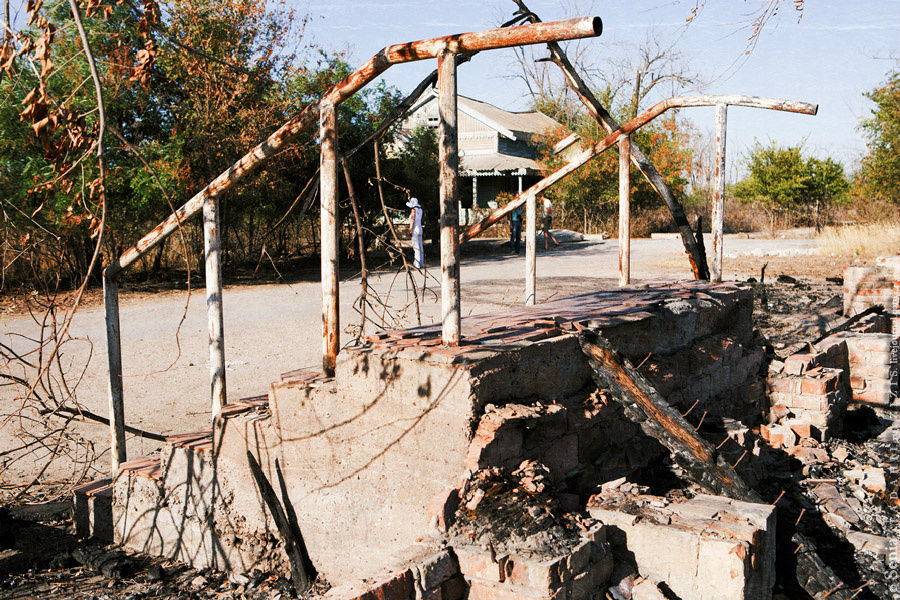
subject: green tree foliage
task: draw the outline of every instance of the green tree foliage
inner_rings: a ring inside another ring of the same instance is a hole
[[[584,214],[591,220],[609,221],[618,212],[618,151],[612,147],[554,186],[548,193],[562,213],[573,212],[581,218]],[[666,180],[676,197],[683,197],[688,182],[692,159],[689,127],[675,116],[665,115],[645,126],[632,135],[633,142],[641,147]],[[662,201],[643,176],[631,166],[632,209],[638,212],[660,205]],[[579,115],[573,119],[574,132],[580,135],[582,148],[597,143],[608,135],[591,116]],[[571,129],[563,128],[546,136],[542,154],[542,164],[549,173],[566,163],[568,156],[564,153],[553,155],[550,151],[553,143],[572,133]],[[610,94],[600,94],[600,103],[609,106],[613,104]]]
[[[84,19],[99,71],[110,130],[105,139],[107,170],[103,192],[108,210],[105,255],[107,262],[135,241],[247,151],[352,70],[343,56],[311,50],[299,58],[292,53],[300,27],[292,14],[260,0],[171,0],[160,8],[153,0],[138,3],[95,0],[86,4]],[[46,277],[74,281],[83,275],[98,232],[101,186],[93,150],[97,132],[96,98],[67,2],[46,7],[34,2],[29,25],[0,47],[0,94],[0,201],[3,205],[3,257],[16,257],[12,270],[4,262],[3,273],[27,276],[34,266]],[[319,166],[316,131],[312,128],[253,177],[223,197],[222,220],[226,260],[256,260],[264,243],[269,253],[288,256],[297,251],[299,238],[314,242],[313,228],[294,216],[273,232],[271,227],[283,217]],[[398,99],[397,91],[380,84],[340,104],[338,115],[340,149],[346,151],[370,134]],[[374,173],[372,148],[368,146],[349,160],[367,224],[380,209],[365,183]],[[195,264],[203,241],[194,225],[188,236]]]
[[[747,161],[748,176],[734,186],[734,195],[743,202],[757,202],[768,209],[800,209],[813,207],[817,202],[830,204],[845,200],[849,186],[841,164],[830,158],[822,160],[810,157],[804,157],[800,146],[782,147],[774,142],[767,146],[763,146],[757,142]]]
[[[871,117],[862,122],[861,129],[868,139],[869,154],[863,159],[859,175],[858,184],[860,193],[868,198],[900,203],[900,69],[895,69],[889,73],[885,84],[866,94],[866,97],[875,103]]]
[[[397,155],[387,161],[387,178],[399,183],[408,189],[411,196],[418,198],[424,210],[423,228],[425,237],[431,239],[439,239],[439,217],[440,213],[439,200],[439,175],[437,130],[420,125],[413,129]],[[399,199],[405,201],[405,194],[401,194],[395,203],[400,204]]]

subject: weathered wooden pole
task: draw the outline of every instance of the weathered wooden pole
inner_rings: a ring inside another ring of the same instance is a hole
[[[619,280],[619,286],[625,286],[630,284],[630,160],[631,156],[630,141],[630,136],[623,136],[618,140],[619,156]]]
[[[111,473],[115,474],[119,465],[126,460],[126,449],[121,350],[119,309],[118,298],[118,283],[115,277],[105,272],[103,278],[103,287],[106,321],[108,368],[108,389],[110,434],[111,446],[110,451],[112,467]]]
[[[203,207],[203,222],[205,261],[206,295],[209,337],[209,360],[211,415],[213,420],[227,402],[224,345],[222,291],[220,222],[217,197],[210,197],[205,200]]]
[[[459,345],[461,324],[458,217],[458,161],[457,97],[456,64],[453,53],[448,49],[438,57],[440,204],[440,230],[442,285],[442,340],[445,345]]]
[[[321,179],[320,187],[321,269],[323,337],[323,370],[326,375],[333,376],[339,349],[339,283],[338,279],[339,259],[338,202],[337,137],[335,104],[325,103],[320,106],[320,129],[321,151],[320,159]]]
[[[529,195],[526,200],[526,226],[525,295],[525,304],[529,306],[534,305],[536,301],[536,260],[537,200],[535,195]]]
[[[713,258],[711,272],[711,281],[721,283],[723,270],[724,201],[725,183],[726,134],[727,116],[727,103],[717,103],[715,116],[716,155],[713,170],[713,190],[711,224],[713,240]]]

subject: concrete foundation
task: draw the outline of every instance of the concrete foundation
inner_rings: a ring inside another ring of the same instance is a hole
[[[715,418],[733,416],[754,424],[765,407],[762,352],[751,335],[752,294],[733,285],[685,282],[589,294],[503,314],[463,318],[463,344],[454,348],[440,347],[440,326],[385,332],[372,337],[366,347],[341,351],[334,379],[306,373],[292,373],[272,385],[267,396],[228,405],[212,431],[173,437],[158,456],[125,463],[115,479],[112,506],[117,540],[131,549],[178,558],[194,566],[245,572],[255,568],[288,572],[280,539],[249,470],[247,453],[253,453],[276,490],[280,469],[307,548],[319,573],[339,588],[391,566],[391,557],[437,531],[454,491],[471,471],[491,467],[513,467],[525,460],[541,461],[566,496],[583,503],[598,483],[640,470],[662,452],[657,443],[643,435],[594,384],[575,335],[580,328],[595,328],[646,374],[675,405]],[[571,583],[592,588],[575,597],[592,597],[596,572],[572,571]],[[486,583],[474,575],[468,578],[469,596],[478,596]],[[550,589],[524,595],[538,598],[551,593]]]
[[[775,575],[775,508],[769,505],[747,503],[720,497],[702,495],[682,503],[669,503],[666,499],[642,495],[620,503],[597,497],[588,504],[588,513],[608,526],[608,537],[613,546],[632,556],[643,576],[663,582],[679,597],[701,600],[751,599],[755,600],[771,598]]]

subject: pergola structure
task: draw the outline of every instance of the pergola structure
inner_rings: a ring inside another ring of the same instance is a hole
[[[721,139],[718,165],[724,163],[724,107],[731,104],[815,114],[816,105],[742,96],[705,96],[667,99],[620,127],[602,107],[568,61],[558,42],[600,36],[603,26],[598,16],[543,23],[518,0],[520,9],[514,19],[498,29],[447,36],[386,47],[260,143],[115,260],[104,270],[104,295],[106,311],[112,472],[126,459],[124,410],[118,294],[118,280],[124,271],[178,229],[185,220],[202,211],[205,246],[206,295],[209,326],[210,413],[213,421],[227,402],[223,326],[220,229],[218,203],[221,195],[251,173],[318,121],[321,157],[320,170],[323,372],[333,374],[338,354],[340,325],[338,275],[338,164],[366,144],[377,140],[399,119],[428,86],[437,81],[439,101],[440,214],[442,343],[453,346],[460,342],[460,243],[487,229],[520,205],[526,204],[526,304],[535,304],[536,199],[550,187],[610,147],[618,145],[620,153],[620,240],[620,283],[629,282],[628,226],[629,158],[648,179],[669,208],[682,237],[696,279],[709,279],[700,231],[695,233],[662,177],[631,139],[630,134],[669,108],[716,105]],[[481,51],[540,43],[548,44],[552,61],[559,65],[592,114],[610,134],[604,139],[574,156],[568,163],[517,195],[515,199],[460,235],[458,213],[457,66]],[[394,64],[437,58],[438,68],[404,99],[368,139],[340,156],[335,108]],[[714,206],[715,258],[713,276],[721,278],[722,193],[718,193]],[[725,188],[720,168],[716,179],[719,190]]]

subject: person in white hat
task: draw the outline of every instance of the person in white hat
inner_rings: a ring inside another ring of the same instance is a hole
[[[416,197],[413,197],[405,204],[412,209],[410,216],[410,235],[414,252],[414,267],[422,269],[424,265],[423,230],[422,222],[423,216],[423,210]]]

